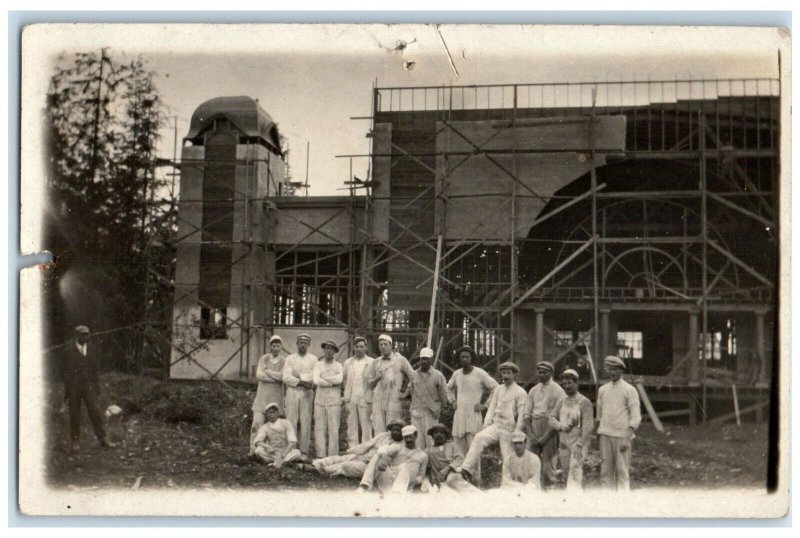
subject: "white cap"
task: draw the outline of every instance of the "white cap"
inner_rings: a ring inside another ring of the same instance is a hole
[[[526,442],[526,437],[525,433],[518,431],[517,431],[512,434],[511,439],[512,442]]]
[[[420,351],[419,353],[419,357],[422,358],[432,358],[434,357],[434,353],[433,349],[427,347],[423,347]]]
[[[568,376],[574,377],[575,381],[579,379],[579,376],[576,370],[572,369],[565,369],[561,374],[562,377],[566,376],[570,377]]]
[[[385,341],[389,342],[391,345],[393,342],[392,337],[386,334],[381,334],[378,338],[378,342]]]
[[[406,425],[408,426],[403,427],[401,431],[402,436],[404,437],[417,433],[417,429],[415,426],[411,425]]]
[[[282,343],[282,338],[278,335],[274,335],[270,338],[269,343],[271,344],[276,341]]]

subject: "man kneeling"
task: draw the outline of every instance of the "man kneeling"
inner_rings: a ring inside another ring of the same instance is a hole
[[[503,461],[502,473],[501,488],[522,488],[533,491],[540,491],[541,463],[539,457],[526,449],[526,435],[521,432],[515,432],[512,436],[512,453]]]
[[[466,481],[460,471],[456,471],[463,463],[464,457],[459,447],[451,438],[450,430],[442,424],[436,424],[429,429],[427,433],[433,440],[433,447],[429,447],[426,451],[429,459],[428,469],[430,484],[423,484],[423,490],[428,489],[432,491],[432,487],[452,489],[460,493],[479,491],[476,487]]]
[[[404,493],[421,484],[424,478],[428,463],[428,457],[426,453],[416,447],[417,429],[413,426],[405,426],[402,430],[403,443],[394,443],[380,448],[367,466],[359,486],[359,492],[370,490],[376,485],[381,492]]]
[[[291,424],[288,420],[279,418],[279,407],[277,403],[270,403],[265,408],[266,423],[259,429],[254,439],[255,450],[254,455],[264,462],[278,468],[284,463],[295,461],[301,458],[301,454],[297,447],[297,438]]]
[[[343,476],[355,478],[362,478],[370,461],[381,447],[394,443],[402,443],[403,439],[401,431],[405,425],[403,421],[393,420],[387,426],[388,431],[376,435],[371,439],[348,449],[343,455],[331,456],[313,460],[311,465],[302,465],[302,470],[315,470],[322,474],[333,476]]]

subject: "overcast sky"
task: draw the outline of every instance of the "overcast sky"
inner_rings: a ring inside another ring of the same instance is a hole
[[[350,121],[351,116],[369,116],[371,109],[371,92],[374,81],[380,86],[449,85],[675,79],[691,77],[698,78],[778,77],[778,32],[768,29],[745,35],[742,30],[658,29],[622,27],[441,26],[441,38],[435,26],[329,25],[236,26],[166,25],[73,27],[69,26],[28,28],[22,45],[29,56],[23,66],[23,77],[30,77],[22,93],[27,102],[42,102],[54,55],[109,46],[115,56],[141,55],[158,74],[157,86],[172,115],[177,115],[179,141],[187,132],[191,114],[202,101],[219,96],[247,95],[256,98],[277,123],[291,145],[290,163],[296,180],[305,178],[307,140],[311,146],[309,177],[311,195],[345,194],[340,189],[348,178],[349,162],[334,155],[368,153],[367,121]],[[172,125],[164,130],[159,154],[172,157]],[[366,159],[355,160],[355,174],[363,178],[366,171]],[[409,43],[402,54],[393,50],[400,40]],[[446,42],[454,67],[450,63],[442,41]],[[409,71],[403,63],[415,62]]]

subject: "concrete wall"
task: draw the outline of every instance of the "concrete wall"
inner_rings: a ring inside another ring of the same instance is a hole
[[[526,237],[532,224],[553,193],[590,171],[588,117],[521,120],[513,127],[503,128],[508,122],[487,121],[452,122],[455,132],[442,123],[437,124],[438,134],[436,141],[437,155],[445,152],[468,153],[476,150],[473,144],[484,150],[491,150],[491,154],[436,156],[437,192],[451,198],[445,202],[438,200],[436,229],[439,234],[444,228],[448,240],[469,239],[492,241],[507,241],[511,239],[512,209],[508,197],[514,191],[518,195],[515,209],[516,237]],[[621,150],[625,147],[625,116],[605,116],[595,120],[595,148]],[[604,158],[597,157],[597,167],[605,164]],[[523,153],[526,151],[552,151],[556,153]],[[469,195],[484,194],[480,199]]]
[[[183,162],[180,187],[179,224],[175,289],[175,304],[173,314],[173,341],[171,378],[208,378],[219,369],[218,378],[237,379],[248,376],[251,367],[265,351],[265,326],[272,318],[272,283],[274,279],[274,249],[268,247],[275,232],[274,212],[263,198],[275,192],[274,180],[283,178],[285,163],[259,144],[236,145],[236,160],[233,178],[235,194],[231,252],[230,295],[227,306],[227,317],[251,328],[243,339],[240,329],[229,321],[226,338],[201,341],[200,336],[201,305],[198,300],[201,236],[198,230],[203,226],[203,192],[205,147],[189,145],[182,150]],[[181,359],[182,351],[193,350],[191,360]],[[247,313],[247,320],[239,319],[243,311]]]
[[[182,154],[181,178],[179,192],[179,211],[178,236],[181,240],[177,245],[175,283],[175,306],[197,305],[197,288],[199,281],[200,242],[201,238],[200,229],[202,225],[202,192],[204,147],[191,147],[183,147]]]
[[[276,245],[287,246],[299,243],[326,246],[351,243],[351,217],[347,207],[349,203],[346,197],[316,197],[312,198],[282,198],[275,201],[278,208],[274,240]],[[356,219],[356,227],[355,244],[361,243],[364,236],[357,229],[364,229],[363,198],[355,209]],[[321,225],[319,231],[311,230]]]
[[[170,372],[170,379],[210,379],[213,373],[217,373],[217,378],[227,380],[236,380],[248,377],[251,366],[257,363],[258,358],[263,352],[263,340],[252,334],[249,343],[249,357],[247,346],[240,353],[239,349],[242,344],[241,333],[238,327],[228,327],[225,339],[200,340],[200,306],[175,307],[173,314],[173,348]],[[240,316],[240,310],[235,307],[228,307],[228,317],[235,320]],[[193,350],[188,360],[180,350],[187,352]],[[234,355],[233,359],[227,360]]]
[[[391,173],[391,157],[374,157],[372,167],[373,180],[376,184],[373,190],[373,198],[372,227],[374,237],[379,241],[389,241],[389,220]],[[373,134],[373,153],[377,155],[388,155],[392,153],[391,141],[392,133],[392,124],[375,124]]]

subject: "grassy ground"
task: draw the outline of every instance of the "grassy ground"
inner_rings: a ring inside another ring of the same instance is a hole
[[[60,390],[54,390],[50,404],[51,430],[58,436],[49,443],[47,470],[52,485],[64,487],[131,487],[152,488],[256,488],[303,489],[356,488],[357,480],[330,478],[288,467],[278,470],[271,469],[247,458],[253,390],[229,389],[217,383],[184,385],[111,374],[103,377],[103,405],[118,404],[125,410],[123,416],[109,420],[110,438],[119,444],[116,448],[101,449],[94,440],[88,421],[84,420],[81,451],[73,455],[66,451],[68,417],[60,408]],[[667,425],[667,432],[659,433],[648,424],[642,425],[635,441],[631,473],[633,488],[682,486],[698,488],[739,487],[764,487],[766,477],[767,425],[746,423],[739,429],[735,425],[713,426],[694,426]],[[500,454],[495,450],[486,451],[482,460],[484,487],[497,487],[500,479]],[[588,486],[597,485],[599,478],[599,460],[595,441],[585,468],[585,481]],[[451,416],[446,409],[443,419],[447,424]],[[344,449],[344,424],[341,438]]]

